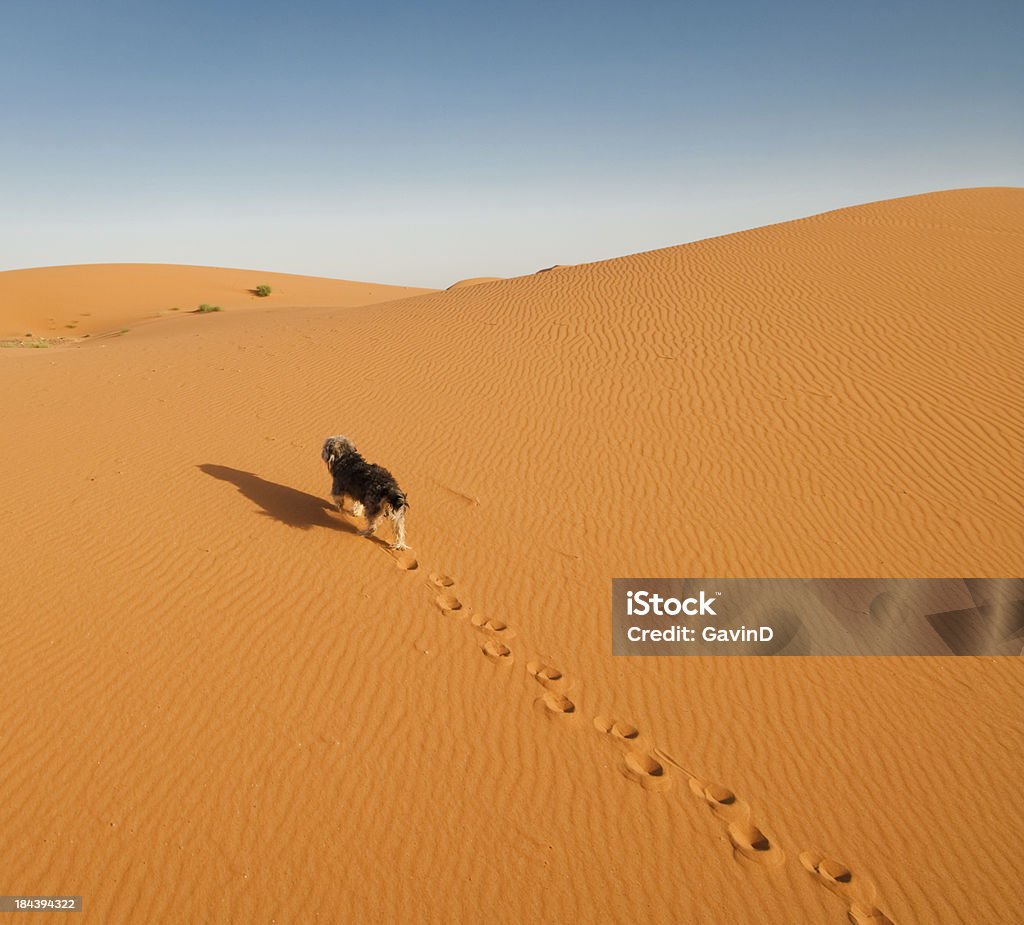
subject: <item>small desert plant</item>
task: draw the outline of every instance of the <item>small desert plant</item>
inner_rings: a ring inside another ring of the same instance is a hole
[[[223,310],[220,306],[213,305],[206,303],[202,303],[196,310],[197,313],[202,313],[219,312]]]
[[[269,296],[272,292],[272,287],[269,285],[262,284],[257,286],[256,286],[253,292],[256,296],[263,297]]]

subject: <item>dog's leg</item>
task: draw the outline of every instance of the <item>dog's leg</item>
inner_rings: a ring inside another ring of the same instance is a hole
[[[352,506],[352,512],[354,516],[360,517],[364,515],[364,506],[359,500],[354,500]]]
[[[379,515],[368,519],[367,527],[359,532],[359,536],[372,536],[376,531],[379,520]]]
[[[360,536],[372,536],[376,530],[382,512],[379,504],[375,504],[368,508],[363,510],[367,520],[367,525],[365,529],[359,532]],[[365,507],[361,504],[360,507]]]
[[[335,505],[339,512],[345,512],[345,506],[344,504],[346,496],[344,495],[332,495],[332,499]]]
[[[391,548],[396,550],[400,550],[408,548],[405,541],[405,523],[404,521],[405,511],[404,507],[393,513],[394,518],[395,538]]]

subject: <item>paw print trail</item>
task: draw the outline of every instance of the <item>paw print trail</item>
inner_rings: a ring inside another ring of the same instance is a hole
[[[515,660],[514,653],[508,642],[516,637],[516,633],[504,621],[485,617],[479,614],[471,614],[469,623],[480,636],[479,648],[482,654],[494,663],[507,667],[511,666]],[[443,612],[459,618],[465,616],[463,605],[455,589],[455,581],[450,575],[434,571],[429,577],[435,604]]]
[[[664,793],[672,789],[676,772],[682,772],[691,792],[721,824],[736,862],[774,868],[785,863],[786,855],[775,838],[744,800],[724,785],[705,780],[643,736],[637,726],[625,720],[601,714],[593,718],[593,729],[620,754],[618,768],[623,777],[650,792]],[[813,851],[800,854],[799,861],[815,882],[841,899],[845,906],[846,920],[853,925],[896,925],[875,905],[876,889],[872,882],[856,876],[844,865]],[[518,634],[503,620],[467,610],[456,590],[454,578],[444,573],[432,572],[428,584],[435,606],[443,613],[463,620],[468,614],[468,624],[478,636],[478,650],[495,665],[509,670],[516,660],[512,645]],[[534,702],[541,714],[560,723],[571,721],[579,711],[573,696],[576,681],[545,658],[535,657],[525,663],[526,675],[541,691]],[[414,571],[418,565],[409,549],[400,554],[391,552],[399,566]],[[412,557],[412,565],[402,565],[399,555]]]

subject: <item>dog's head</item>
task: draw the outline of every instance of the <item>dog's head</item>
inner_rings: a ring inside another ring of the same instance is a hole
[[[342,435],[335,435],[327,438],[324,443],[322,451],[322,458],[327,465],[329,470],[333,469],[335,463],[346,456],[356,452],[355,448],[351,441],[346,437]]]

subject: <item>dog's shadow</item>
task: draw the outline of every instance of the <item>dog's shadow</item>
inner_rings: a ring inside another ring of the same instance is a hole
[[[333,505],[321,498],[299,490],[263,479],[253,473],[215,464],[202,464],[197,467],[206,474],[235,485],[238,491],[261,508],[260,513],[273,518],[286,525],[306,530],[316,527],[324,527],[356,535],[358,528],[343,519],[328,516],[328,512],[336,510]]]

